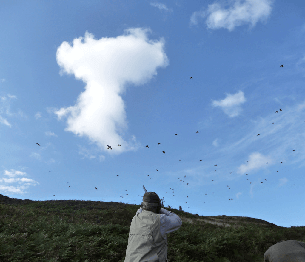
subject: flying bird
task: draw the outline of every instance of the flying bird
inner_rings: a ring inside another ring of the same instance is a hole
[[[198,131],[195,133],[200,133]]]
[[[277,113],[278,113],[278,111],[274,112]]]
[[[218,164],[214,165],[214,166],[218,166],[216,165]]]
[[[191,76],[190,79],[192,78]]]
[[[36,144],[40,146],[37,142]]]
[[[175,135],[177,135],[176,133]]]
[[[158,171],[157,168],[156,170]]]
[[[96,186],[95,189],[97,189]]]
[[[118,144],[118,146],[122,146],[120,145]]]
[[[202,161],[201,159],[200,161]]]
[[[158,145],[160,144],[159,142]]]
[[[161,151],[164,153],[165,153],[165,151]]]
[[[283,65],[279,66],[282,67],[283,67]]]
[[[257,136],[260,135],[259,133]]]
[[[146,145],[147,148],[150,148],[148,147],[150,146]]]

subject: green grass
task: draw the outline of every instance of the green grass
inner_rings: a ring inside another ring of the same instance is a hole
[[[0,196],[0,261],[32,261],[111,261],[115,262],[124,261],[128,240],[130,224],[140,205],[134,205],[112,202],[80,201],[71,200],[55,201],[32,201],[14,200]],[[209,223],[199,224],[194,220],[193,224],[184,222],[178,231],[168,234],[168,260],[172,262],[189,262],[193,261],[218,262],[263,262],[264,252],[272,245],[282,240],[294,239],[305,242],[305,228],[285,228],[274,226],[255,225],[250,222],[241,228],[227,227],[221,227]],[[174,209],[165,208],[184,218],[200,218],[200,217]],[[221,219],[228,219],[231,217],[221,217]]]

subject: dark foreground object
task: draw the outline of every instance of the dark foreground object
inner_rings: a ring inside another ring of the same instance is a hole
[[[265,252],[264,257],[264,261],[267,262],[305,262],[305,243],[295,240],[286,240],[288,241],[283,241],[276,244],[272,246]]]

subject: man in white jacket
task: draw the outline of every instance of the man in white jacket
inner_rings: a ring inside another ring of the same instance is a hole
[[[179,217],[179,216],[161,207],[161,200],[155,192],[146,192],[143,198],[142,207],[136,213],[131,223],[128,244],[126,251],[126,256],[124,262],[167,262],[167,234],[179,229],[183,223]]]

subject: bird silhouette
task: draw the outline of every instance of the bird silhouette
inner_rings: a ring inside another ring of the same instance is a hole
[[[274,112],[277,113],[278,113],[278,111]]]
[[[279,66],[282,67],[283,67],[283,65]]]
[[[202,161],[201,159],[200,161]]]
[[[108,148],[106,149],[111,149],[112,150],[111,146],[107,145]]]
[[[156,170],[158,171],[157,168]]]
[[[160,144],[162,143],[158,143],[158,145]]]
[[[96,186],[95,189],[97,189]]]
[[[218,166],[216,165],[218,164],[214,165],[214,166]]]
[[[192,79],[192,77],[189,78]]]
[[[177,135],[176,133],[175,135]]]
[[[274,124],[273,122],[272,124]]]
[[[200,133],[198,131],[195,133]]]
[[[122,146],[120,145],[118,144],[118,146]]]
[[[53,196],[55,196],[54,194]]]
[[[148,147],[150,146],[146,145],[147,148],[150,148]]]
[[[257,136],[260,135],[259,133]]]
[[[165,153],[165,151],[161,151],[164,153]]]
[[[180,159],[179,161],[181,161]]]
[[[40,146],[37,142],[36,144]]]

